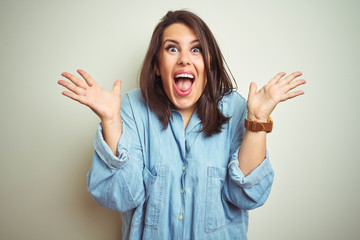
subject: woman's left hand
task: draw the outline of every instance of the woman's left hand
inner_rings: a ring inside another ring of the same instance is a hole
[[[278,103],[298,96],[304,94],[303,90],[291,91],[291,90],[307,82],[303,79],[293,80],[303,74],[300,72],[295,72],[291,74],[284,78],[285,74],[284,72],[279,73],[267,83],[264,87],[257,91],[257,86],[253,81],[250,86],[247,105],[248,113],[248,118],[251,120],[261,122],[266,122],[268,118]]]

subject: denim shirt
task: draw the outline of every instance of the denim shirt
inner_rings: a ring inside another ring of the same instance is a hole
[[[263,205],[269,194],[273,179],[273,172],[267,154],[263,162],[246,177],[242,173],[238,166],[238,153],[244,134],[244,119],[247,115],[246,102],[236,91],[224,97],[218,105],[224,115],[231,117],[228,123],[224,125],[221,133],[215,134],[210,137],[205,137],[204,133],[199,131],[203,126],[195,110],[185,131],[181,114],[173,109],[171,119],[167,128],[163,130],[163,125],[149,108],[143,99],[139,88],[127,93],[122,101],[121,114],[123,122],[123,132],[119,141],[116,157],[103,139],[101,123],[95,137],[95,150],[92,166],[87,176],[88,190],[99,205],[122,212],[122,227],[123,239],[247,239],[248,219],[248,210],[258,207]]]

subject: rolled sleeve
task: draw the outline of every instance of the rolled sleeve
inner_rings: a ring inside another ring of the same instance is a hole
[[[94,147],[96,152],[99,156],[109,168],[115,169],[119,169],[123,167],[126,162],[129,158],[129,152],[128,154],[129,144],[131,140],[131,139],[128,133],[124,127],[124,131],[122,134],[118,143],[116,156],[115,156],[110,148],[105,141],[103,137],[101,124],[100,123],[96,133],[94,141]]]
[[[266,153],[266,157],[259,166],[254,169],[249,175],[245,176],[244,175],[238,165],[239,163],[237,158],[233,157],[232,161],[228,164],[228,170],[231,180],[239,186],[245,189],[250,188],[260,183],[265,177],[269,175],[272,171],[271,165],[269,159],[267,151]]]
[[[245,176],[244,175],[238,165],[237,152],[239,151],[236,151],[228,165],[228,175],[227,179],[226,184],[223,191],[224,197],[229,201],[240,208],[247,210],[253,209],[259,207],[263,205],[268,197],[270,192],[273,180],[274,175],[269,159],[268,153],[266,151],[266,156],[262,163],[252,171],[249,175]]]

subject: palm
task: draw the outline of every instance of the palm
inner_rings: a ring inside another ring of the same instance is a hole
[[[295,97],[300,95],[304,93],[304,92],[300,90],[292,92],[289,91],[299,86],[306,83],[306,81],[302,79],[294,81],[293,80],[303,74],[299,72],[296,72],[292,74],[281,80],[285,73],[279,73],[262,88],[258,91],[256,91],[256,84],[254,83],[251,84],[249,94],[247,106],[248,110],[250,116],[255,119],[259,119],[263,121],[267,119],[270,115],[278,103]]]
[[[60,80],[58,83],[66,88],[72,92],[64,91],[62,94],[66,96],[87,106],[98,115],[101,120],[110,120],[120,114],[120,108],[121,104],[120,95],[120,88],[121,82],[117,80],[114,84],[113,91],[107,91],[103,89],[93,80],[91,76],[84,71],[78,69],[78,73],[84,78],[85,82],[79,79],[71,74],[67,73],[63,73],[62,75],[71,81],[73,84],[63,80]]]

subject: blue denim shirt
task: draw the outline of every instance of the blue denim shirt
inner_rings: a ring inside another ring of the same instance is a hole
[[[95,151],[92,166],[88,174],[88,189],[98,204],[121,212],[123,224],[123,239],[247,239],[248,219],[248,210],[261,206],[268,197],[273,179],[273,172],[267,155],[263,162],[245,178],[238,166],[238,153],[244,134],[244,119],[246,115],[246,102],[236,91],[224,97],[219,104],[220,109],[224,115],[231,117],[229,123],[225,124],[221,133],[206,138],[204,133],[199,131],[203,126],[195,111],[185,131],[183,121],[180,113],[174,110],[168,127],[164,130],[159,118],[147,107],[138,88],[126,94],[122,101],[121,115],[123,122],[123,133],[119,141],[116,157],[103,140],[101,124],[95,136]]]

